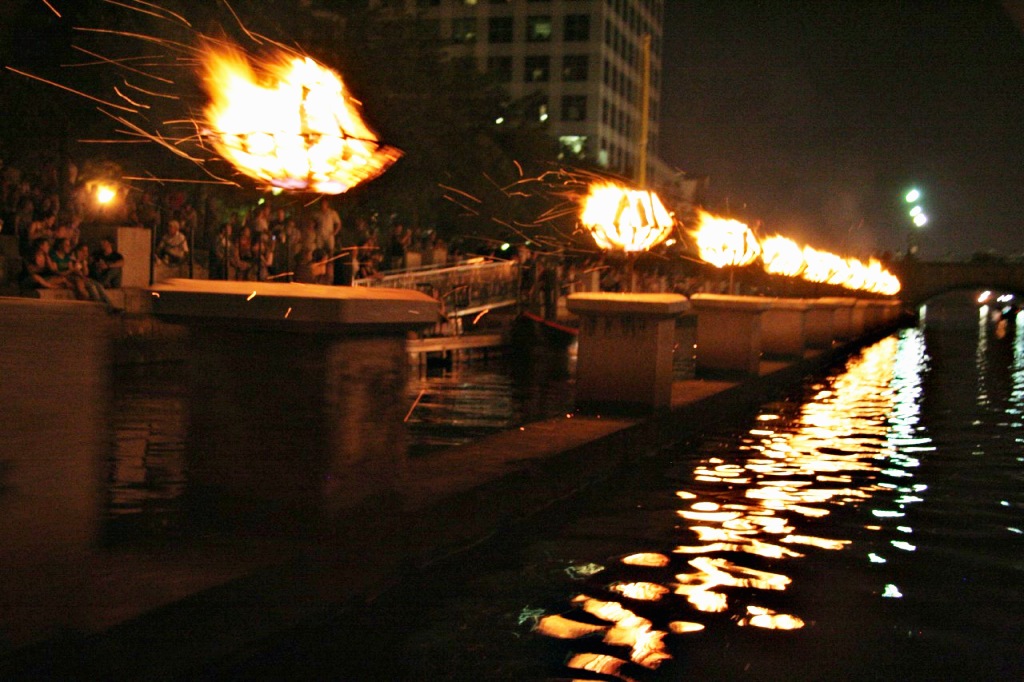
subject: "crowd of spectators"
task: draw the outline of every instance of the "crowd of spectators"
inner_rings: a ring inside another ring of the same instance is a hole
[[[433,234],[409,229],[398,221],[386,232],[375,222],[362,217],[343,222],[328,198],[321,198],[314,210],[292,210],[263,203],[247,214],[233,214],[221,225],[210,246],[210,278],[249,281],[285,281],[321,284],[351,284],[354,279],[371,278],[386,270],[400,270],[408,266],[408,255],[411,249],[444,248]]]
[[[21,267],[16,276],[19,289],[23,295],[31,295],[43,289],[67,289],[79,300],[91,300],[111,306],[106,290],[120,286],[124,259],[115,249],[112,240],[102,239],[92,246],[83,240],[81,229],[83,218],[81,187],[77,184],[74,171],[62,179],[55,167],[48,167],[30,177],[15,167],[0,162],[0,234],[16,236]]]

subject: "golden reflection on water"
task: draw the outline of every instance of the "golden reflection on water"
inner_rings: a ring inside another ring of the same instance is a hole
[[[925,486],[899,484],[919,464],[912,453],[932,449],[928,439],[916,437],[920,373],[925,361],[923,337],[912,329],[901,338],[886,338],[849,361],[846,371],[818,389],[793,417],[767,412],[757,416],[757,427],[746,432],[730,454],[706,458],[694,467],[690,489],[676,491],[681,536],[687,537],[668,556],[657,552],[638,552],[620,561],[640,571],[668,570],[672,577],[614,582],[603,587],[604,595],[641,602],[680,600],[679,606],[704,614],[730,614],[730,594],[744,589],[740,611],[727,618],[736,625],[778,630],[796,630],[806,625],[799,616],[749,604],[762,591],[784,592],[792,586],[783,562],[803,558],[806,552],[846,550],[852,543],[848,538],[823,536],[821,519],[845,506],[874,504],[871,513],[878,519],[903,517],[906,505],[919,502]],[[664,636],[701,631],[705,623],[673,620],[660,630],[619,603],[580,595],[573,602],[591,615],[609,622],[603,643],[630,647],[628,660],[652,669],[669,657],[664,644]],[[597,654],[577,654],[570,659],[568,667],[604,673],[625,680],[622,668],[626,659]],[[572,618],[553,616],[541,620],[537,630],[561,638],[577,638],[593,633],[592,626],[575,629]],[[744,564],[743,556],[774,560],[772,572]],[[901,594],[895,586],[886,586],[878,595],[891,598]],[[911,543],[896,539],[890,546],[912,552]],[[871,552],[867,557],[871,563],[884,563],[885,558]],[[677,559],[685,562],[689,570],[671,570]],[[842,524],[830,524],[828,534],[839,532]],[[912,532],[908,526],[899,526],[900,533]]]

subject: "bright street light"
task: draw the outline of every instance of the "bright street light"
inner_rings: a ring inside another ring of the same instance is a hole
[[[919,206],[915,206],[910,210],[909,214],[911,217],[915,217],[920,214],[921,214],[923,209]]]
[[[920,191],[915,188],[910,190],[907,194],[905,198],[906,202],[912,203],[918,200],[921,196]]]
[[[922,227],[928,222],[928,218],[924,213],[920,213],[915,216],[913,220],[914,224],[918,227]]]

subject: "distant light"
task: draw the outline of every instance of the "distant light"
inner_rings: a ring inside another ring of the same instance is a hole
[[[915,217],[920,214],[923,210],[921,206],[917,205],[916,205],[910,210],[909,214],[911,217]]]
[[[544,112],[540,114],[539,119],[539,120],[543,122],[548,120],[548,113]]]
[[[257,204],[259,205],[263,205],[265,202],[265,198],[261,197],[258,200]]]
[[[928,221],[928,217],[922,213],[915,216],[913,220],[914,224],[918,227],[923,227]]]
[[[868,556],[870,561],[873,563],[886,563],[886,559],[874,553],[870,553]]]
[[[669,239],[665,241],[665,246],[668,247],[675,245],[676,241],[675,239]]]
[[[915,551],[917,546],[901,541],[897,541],[895,540],[890,542],[895,548],[901,549],[905,551]]]
[[[503,124],[505,120],[504,117],[499,117],[495,119],[495,125],[499,125]]]
[[[902,594],[898,588],[893,584],[887,584],[883,593],[881,597],[888,598],[902,598]]]
[[[918,200],[921,196],[920,191],[915,188],[908,192],[905,198],[906,202],[912,203]]]
[[[280,195],[283,191],[283,188],[277,187],[272,187],[271,190],[272,195],[276,196]]]
[[[977,302],[980,304],[987,302],[992,295],[991,291],[986,290],[981,293],[978,297]]]
[[[511,245],[507,242],[501,244],[500,249],[502,251],[508,251],[511,247]]]

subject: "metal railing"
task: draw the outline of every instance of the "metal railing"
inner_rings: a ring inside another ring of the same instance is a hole
[[[441,301],[447,316],[460,316],[476,314],[485,310],[516,305],[518,298],[519,272],[516,261],[491,261],[482,258],[468,260],[453,266],[443,267],[430,266],[409,270],[386,272],[374,277],[353,280],[353,286],[401,288],[421,291]]]

